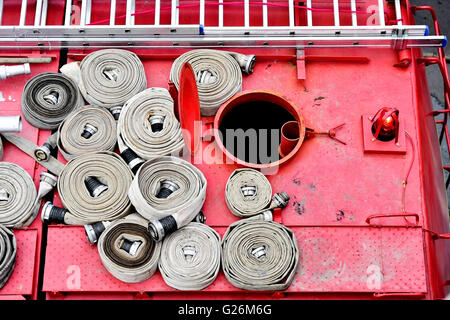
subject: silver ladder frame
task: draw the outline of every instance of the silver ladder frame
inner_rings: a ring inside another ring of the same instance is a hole
[[[263,19],[263,26],[250,26],[250,0],[243,0],[244,10],[244,24],[241,28],[224,26],[224,10],[222,5],[219,6],[218,26],[205,26],[205,0],[199,0],[199,24],[193,25],[179,24],[179,0],[171,0],[171,22],[168,26],[160,24],[161,0],[155,0],[155,23],[151,25],[136,25],[134,14],[137,0],[126,0],[125,25],[116,25],[116,0],[110,0],[110,17],[108,25],[91,25],[92,0],[82,0],[80,22],[76,25],[72,24],[72,0],[65,0],[64,25],[47,25],[46,22],[49,0],[36,0],[34,25],[26,25],[25,20],[27,13],[27,0],[22,0],[19,25],[15,26],[1,25],[4,0],[0,0],[0,49],[17,48],[17,46],[43,49],[66,48],[82,48],[87,46],[95,48],[120,47],[148,48],[155,47],[264,47],[269,46],[301,48],[314,47],[381,47],[397,49],[416,47],[434,47],[445,46],[446,42],[445,36],[428,35],[428,27],[424,25],[406,25],[402,23],[401,0],[387,0],[395,6],[396,24],[387,26],[384,17],[385,0],[378,0],[379,16],[379,25],[369,26],[358,25],[356,12],[352,12],[352,26],[342,26],[339,17],[339,0],[332,0],[333,6],[334,26],[313,26],[312,10],[307,10],[306,16],[307,22],[305,26],[295,26],[294,0],[286,0],[289,13],[289,25],[280,27],[270,26],[268,22],[268,5],[262,5]],[[356,11],[358,0],[350,0],[351,11]],[[305,0],[307,8],[312,8],[314,0]],[[213,0],[222,4],[224,0]],[[266,4],[268,0],[261,0]]]

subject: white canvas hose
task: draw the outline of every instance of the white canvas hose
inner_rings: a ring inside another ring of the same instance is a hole
[[[123,219],[116,220],[109,225],[107,227],[101,235],[98,241],[98,251],[102,262],[104,266],[113,276],[122,281],[129,283],[135,283],[144,281],[150,278],[156,271],[161,249],[161,243],[153,240],[148,233],[147,228],[147,221],[135,213]]]
[[[225,198],[227,206],[233,214],[239,217],[246,217],[254,215],[266,210],[271,202],[272,194],[271,184],[261,172],[253,169],[243,168],[245,169],[236,169],[230,176],[226,184],[225,191]]]
[[[221,251],[219,234],[212,228],[201,223],[192,222],[171,234],[164,239],[162,246],[159,264],[159,269],[166,284],[173,288],[180,290],[201,290],[207,287],[213,283],[217,276],[220,268],[220,259]]]
[[[233,223],[227,230],[223,237],[222,244],[222,268],[226,277],[231,284],[239,289],[262,291],[273,291],[286,290],[294,279],[299,259],[299,252],[296,239],[294,233],[286,227],[273,221],[263,221],[252,218]]]
[[[199,49],[189,51],[183,54],[175,60],[172,66],[170,74],[170,79],[179,90],[179,78],[182,65],[186,62],[190,63],[196,76],[201,114],[203,116],[214,116],[221,105],[235,94],[241,91],[242,87],[242,76],[241,67],[235,57],[240,57],[244,58],[244,65],[244,69],[248,71],[253,70],[254,56],[246,60],[247,56],[231,52],[208,49]]]
[[[106,49],[93,52],[89,54],[82,60],[81,65],[77,62],[69,63],[61,68],[61,72],[72,78],[77,84],[84,98],[90,104],[110,108],[117,106],[121,106],[128,100],[138,93],[144,90],[147,86],[146,76],[142,62],[137,55],[130,51],[118,49]]]
[[[184,142],[180,124],[175,116],[173,100],[167,90],[163,88],[150,88],[141,92],[126,102],[120,114],[118,122],[119,148],[122,153],[127,147],[132,150],[140,157],[147,160],[161,156],[170,155],[177,156],[181,155],[184,146]]]
[[[22,111],[25,118],[30,124],[38,128],[45,129],[56,129],[68,114],[83,104],[81,95],[74,81],[62,74],[58,73],[43,73],[34,77],[27,82],[22,93]]]
[[[68,162],[58,179],[58,191],[64,206],[68,211],[59,213],[59,217],[55,217],[56,222],[73,225],[82,225],[100,221],[111,221],[125,216],[129,214],[131,209],[131,204],[127,194],[133,178],[133,174],[124,161],[115,153],[107,151],[101,151],[97,152],[85,154],[77,157]],[[44,221],[47,217],[43,216]]]
[[[117,141],[117,137],[116,122],[111,113],[105,108],[94,106],[87,106],[69,115],[60,125],[58,131],[58,144],[59,150],[66,160],[70,160],[77,156],[91,152],[102,151],[114,151]]]
[[[31,217],[33,216],[37,194],[36,188],[32,178],[30,176],[23,168],[15,164],[7,162],[0,162],[0,224],[12,228],[19,228],[25,226]]]
[[[190,163],[179,158],[166,156],[147,161],[141,166],[132,183],[128,194],[131,201],[138,213],[148,220],[150,220],[149,230],[156,241],[160,241],[166,235],[182,227],[191,222],[201,209],[206,197],[207,182],[202,172]]]
[[[17,250],[17,244],[16,239],[13,233],[8,229],[4,226],[0,224],[0,289],[4,287],[11,275],[15,266]]]

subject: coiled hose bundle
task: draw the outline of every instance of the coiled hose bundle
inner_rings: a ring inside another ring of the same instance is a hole
[[[226,277],[231,284],[238,288],[247,290],[268,291],[275,291],[287,289],[293,281],[299,260],[299,252],[296,239],[294,233],[286,227],[273,221],[261,221],[252,217],[233,223],[227,230],[223,237],[222,244],[222,267]]]
[[[161,243],[154,241],[147,232],[147,221],[135,214],[132,214],[123,219],[116,220],[109,225],[101,235],[98,241],[98,251],[102,262],[105,267],[113,276],[122,281],[129,283],[135,283],[144,281],[150,278],[156,271],[161,249]]]
[[[183,150],[184,142],[180,124],[176,118],[174,112],[174,106],[173,101],[168,91],[163,88],[149,88],[138,94],[126,102],[121,112],[118,123],[119,148],[122,153],[127,147],[134,151],[137,155],[143,159],[151,159],[161,156],[170,155],[179,156]]]
[[[214,116],[221,105],[235,94],[241,91],[242,87],[242,75],[241,68],[235,57],[238,54],[231,52],[208,49],[199,49],[189,51],[183,54],[175,60],[172,66],[170,74],[170,79],[178,90],[179,88],[179,78],[182,65],[187,61],[192,67],[196,76],[201,114],[203,116]],[[249,60],[254,62],[254,56]],[[251,71],[254,68],[252,64]]]
[[[16,262],[17,246],[16,238],[12,232],[4,226],[0,224],[0,289],[3,288],[6,283],[10,277],[13,271]]]
[[[100,221],[111,221],[125,216],[129,214],[131,209],[131,204],[127,194],[134,175],[124,161],[115,153],[107,151],[100,151],[98,152],[85,154],[77,157],[68,162],[59,177],[58,184],[58,191],[64,206],[67,210],[61,210],[61,212],[54,212],[58,217],[53,217],[52,221],[72,225],[82,225]]]
[[[220,268],[220,258],[221,254],[220,237],[216,231],[208,226],[201,223],[192,222],[166,237],[162,245],[161,255],[159,263],[159,269],[167,285],[179,290],[201,290],[207,287],[213,283],[217,276]]]
[[[207,182],[202,172],[190,163],[179,158],[166,156],[147,161],[141,166],[132,183],[128,194],[131,201],[137,212],[150,221],[149,229],[154,239],[159,241],[166,235],[182,227],[192,221],[202,208],[206,195]]]
[[[57,73],[42,73],[30,79],[25,86],[22,95],[22,111],[25,118],[29,123],[35,127],[43,129],[56,129],[59,125],[71,112],[79,107],[83,104],[82,98],[75,82],[63,74]]]
[[[239,217],[246,217],[254,215],[266,210],[269,205],[270,205],[272,196],[272,190],[270,182],[267,179],[261,172],[253,169],[244,168],[235,170],[230,176],[226,184],[225,191],[225,198],[227,206],[233,214]]]
[[[105,49],[90,53],[83,59],[80,65],[76,62],[70,63],[62,67],[61,71],[73,79],[77,84],[84,98],[90,104],[109,108],[117,106],[121,106],[128,100],[138,93],[142,91],[147,87],[147,83],[143,64],[136,54],[130,51],[118,49]]]
[[[14,163],[4,162],[0,162],[0,224],[12,228],[18,228],[26,226],[31,223],[30,219],[33,217],[37,195],[36,188],[32,178],[30,176],[24,169]]]
[[[87,106],[69,115],[60,125],[58,131],[58,146],[61,153],[66,160],[70,160],[77,156],[91,152],[102,151],[114,151],[117,141],[117,137],[116,122],[111,113],[105,108],[94,106]]]

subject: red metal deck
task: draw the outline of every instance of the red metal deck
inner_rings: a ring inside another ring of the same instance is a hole
[[[293,101],[300,109],[308,127],[325,130],[346,122],[337,135],[348,144],[340,144],[330,139],[318,137],[305,141],[299,152],[274,175],[267,176],[275,192],[285,190],[291,197],[289,206],[282,211],[281,222],[295,231],[300,251],[300,263],[294,283],[284,293],[246,292],[230,285],[221,272],[213,284],[202,292],[185,293],[167,287],[158,271],[150,280],[137,284],[125,284],[112,277],[102,265],[96,247],[89,246],[82,227],[64,226],[49,226],[47,237],[43,287],[48,299],[100,299],[111,298],[194,299],[353,298],[363,299],[384,297],[419,298],[433,299],[445,296],[445,280],[450,279],[450,247],[441,240],[433,241],[427,229],[440,233],[449,233],[445,220],[447,205],[439,146],[424,74],[424,66],[415,59],[421,55],[420,50],[413,50],[411,67],[405,68],[393,67],[398,61],[397,52],[390,49],[306,49],[306,56],[360,56],[369,58],[368,64],[345,62],[311,62],[306,64],[306,80],[298,80],[294,49],[263,48],[259,49],[238,49],[234,51],[257,54],[256,72],[243,78],[243,90],[256,89],[273,90]],[[406,211],[419,215],[417,226],[413,218],[376,218],[367,223],[367,218],[376,214],[401,213],[402,181],[411,161],[413,149],[407,144],[407,154],[364,154],[361,116],[374,113],[383,106],[394,107],[400,110],[401,119],[415,146],[415,158],[406,190]],[[203,210],[209,224],[222,235],[229,224],[238,219],[228,211],[224,198],[225,183],[236,165],[212,165],[198,164],[208,181],[207,197]],[[143,59],[149,87],[167,87],[172,57],[186,50],[135,50]],[[27,79],[40,72],[57,69],[57,58],[52,65],[32,65],[32,74],[13,78],[0,88],[7,101],[0,102],[0,114],[17,114],[22,89]],[[36,171],[33,161],[7,144],[4,160],[21,164],[38,182],[40,167]],[[17,232],[19,241],[23,233],[36,234],[38,246],[34,256],[30,250],[26,257],[39,262],[41,222],[37,219],[31,229]],[[43,143],[49,133],[35,129],[25,123],[22,135],[35,142]],[[26,290],[17,290],[20,277],[14,276],[0,294],[27,295]],[[93,6],[92,22],[109,16],[98,6]],[[328,13],[314,13],[315,24],[324,23],[332,18]],[[25,275],[27,266],[18,263],[14,273]],[[350,14],[341,14],[341,24],[350,23]],[[237,18],[230,15],[225,21],[238,24]],[[69,52],[70,59],[86,52]],[[286,20],[288,15],[280,11],[277,18]],[[377,1],[366,1],[364,6],[370,6]],[[303,19],[303,13],[296,12],[298,19]],[[62,204],[55,193],[55,204]],[[210,142],[203,141],[203,151]],[[36,284],[36,267],[32,283]],[[205,124],[212,118],[203,118]],[[119,4],[117,14],[123,9]],[[145,19],[140,14],[136,19]]]

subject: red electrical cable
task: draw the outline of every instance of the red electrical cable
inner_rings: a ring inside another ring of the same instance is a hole
[[[222,3],[212,2],[205,2],[205,6],[231,6],[244,5],[244,2],[226,2]],[[302,9],[319,12],[334,12],[334,8],[310,8],[306,6],[294,5],[294,8]],[[256,5],[278,7],[289,7],[289,4],[275,3],[268,3],[252,1],[248,5]],[[339,12],[346,13],[372,14],[376,13],[375,9],[370,12],[358,10],[339,9]],[[148,10],[140,11],[132,13],[131,15],[134,16],[149,13],[154,13],[156,9],[150,9]],[[187,5],[178,5],[176,8],[180,9],[185,8],[199,7],[201,4],[189,4]],[[88,25],[95,25],[105,23],[110,21],[110,19],[104,19],[89,23]],[[159,11],[167,10],[171,10],[172,8],[170,5],[165,7],[161,7]],[[115,17],[117,19],[126,18],[126,15],[123,15]],[[384,10],[385,15],[388,13]]]
[[[405,130],[406,135],[408,138],[411,144],[412,148],[412,155],[410,163],[406,174],[405,177],[402,182],[403,189],[402,190],[402,212],[404,213],[406,212],[405,207],[406,190],[406,186],[408,181],[408,178],[410,174],[415,158],[415,148],[414,143],[411,137],[407,131]],[[406,216],[405,219],[407,220]]]

